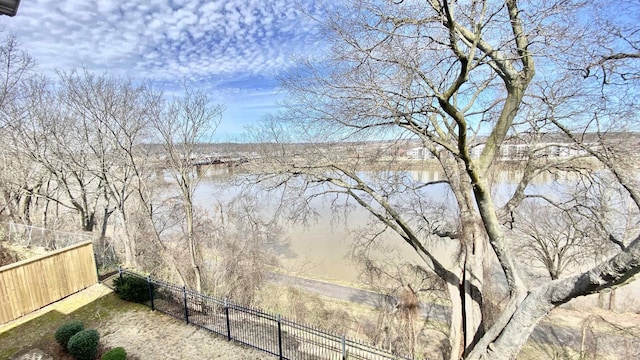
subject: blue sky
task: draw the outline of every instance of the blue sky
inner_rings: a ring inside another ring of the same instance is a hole
[[[316,24],[297,10],[296,0],[134,0],[124,1],[90,0],[22,0],[16,17],[2,17],[2,26],[17,37],[21,46],[35,58],[38,71],[53,76],[56,70],[70,70],[85,67],[97,73],[107,73],[154,81],[169,93],[178,89],[183,81],[206,91],[226,107],[216,138],[221,141],[236,141],[246,127],[275,109],[277,101],[287,96],[278,90],[276,76],[294,65],[294,59],[319,50],[321,46]]]

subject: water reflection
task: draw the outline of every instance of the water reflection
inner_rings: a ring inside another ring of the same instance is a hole
[[[530,182],[533,184],[546,184],[552,182],[575,182],[580,175],[576,172],[555,172],[547,171],[539,174]],[[430,166],[419,170],[410,170],[408,173],[413,181],[425,183],[427,182],[447,180],[440,167]],[[491,180],[495,183],[500,184],[515,184],[519,183],[525,173],[522,169],[505,167],[506,168],[494,173]]]

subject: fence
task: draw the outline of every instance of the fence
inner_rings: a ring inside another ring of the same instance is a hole
[[[198,293],[189,289],[148,277],[144,277],[120,267],[119,276],[127,275],[146,279],[149,289],[150,300],[145,303],[153,309],[182,320],[193,325],[246,345],[266,352],[283,359],[307,360],[334,359],[371,360],[406,359],[351,339],[330,333],[275,315],[255,309],[244,307],[222,299]]]
[[[4,266],[0,268],[0,324],[10,321],[94,284],[98,282],[92,242],[86,241],[53,252]]]
[[[96,237],[92,235],[87,234],[67,232],[43,228],[30,225],[20,224],[10,222],[6,224],[6,230],[4,236],[5,240],[9,242],[26,248],[41,247],[48,251],[60,249],[84,241],[94,241]]]
[[[5,224],[3,232],[0,237],[9,243],[25,248],[41,248],[46,251],[51,251],[63,248],[83,242],[90,241],[93,243],[93,248],[97,265],[99,269],[108,268],[114,270],[118,263],[117,257],[113,247],[108,240],[88,233],[78,233],[55,230],[28,225],[10,222]]]

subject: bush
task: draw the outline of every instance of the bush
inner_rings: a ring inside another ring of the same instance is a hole
[[[77,360],[91,360],[95,359],[97,352],[99,340],[99,333],[94,329],[87,329],[79,332],[72,336],[68,343],[68,352]]]
[[[123,300],[141,303],[150,300],[149,295],[149,286],[147,280],[141,277],[130,275],[124,275],[122,278],[118,277],[113,281],[114,289],[115,293]],[[152,284],[152,291],[156,291],[155,290]]]
[[[66,323],[60,326],[57,330],[54,335],[56,342],[60,344],[64,351],[67,351],[67,346],[70,339],[76,334],[84,329],[82,322],[78,320],[74,320]]]
[[[101,358],[101,360],[126,360],[126,351],[121,347],[117,347],[110,350],[104,354]]]
[[[0,242],[0,266],[4,266],[10,264],[11,264],[20,260],[18,253],[6,247]]]

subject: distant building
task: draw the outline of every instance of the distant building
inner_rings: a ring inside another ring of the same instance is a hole
[[[481,154],[485,147],[485,144],[478,144],[473,146],[472,146],[470,150],[470,154],[472,158],[479,158]]]
[[[407,150],[407,157],[410,159],[418,160],[422,160],[434,158],[433,154],[426,148],[424,147],[418,147]]]
[[[548,139],[548,141],[537,141],[530,144],[522,139],[514,139],[505,141],[501,146],[498,155],[498,159],[504,161],[512,161],[525,160],[532,156],[536,158],[563,159],[588,155],[588,151],[574,143],[558,141],[555,139]],[[407,158],[415,160],[423,160],[436,158],[427,147],[415,147],[407,150]],[[485,143],[478,143],[470,147],[470,154],[472,158],[479,158],[485,147]],[[598,145],[595,143],[587,143],[586,146],[595,149]]]

